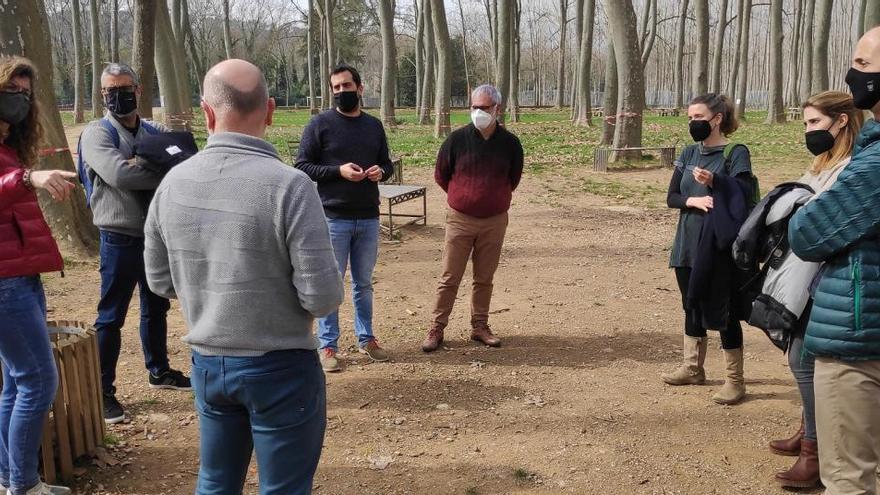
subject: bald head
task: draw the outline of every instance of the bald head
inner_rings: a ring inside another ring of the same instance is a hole
[[[852,67],[847,76],[846,81],[853,95],[855,105],[859,108],[872,111],[876,118],[880,118],[880,25],[866,32],[859,41],[853,54]]]
[[[247,61],[236,59],[231,59],[219,63],[210,69],[204,78],[204,98],[218,114],[232,113],[242,117],[265,109],[268,98],[268,92],[266,80],[259,68]]]
[[[853,67],[864,72],[880,72],[880,25],[866,32],[857,44],[853,57]]]

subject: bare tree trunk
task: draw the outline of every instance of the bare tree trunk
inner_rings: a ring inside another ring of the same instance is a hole
[[[519,84],[520,80],[519,76],[521,55],[520,24],[521,26],[521,0],[512,0],[513,15],[511,21],[511,32],[512,39],[510,73],[510,88],[507,108],[507,112],[510,117],[511,122],[520,122]]]
[[[510,96],[511,52],[511,44],[509,41],[511,38],[511,20],[514,0],[499,0],[497,9],[498,11],[497,23],[499,27],[498,46],[498,56],[496,60],[496,70],[497,80],[496,85],[502,97],[500,108],[499,122],[504,123],[505,119],[504,113],[507,106],[507,102]]]
[[[381,92],[381,104],[380,113],[383,123],[387,126],[392,126],[396,124],[395,117],[394,101],[396,82],[397,66],[396,45],[393,22],[394,22],[395,0],[378,0],[378,4],[382,43],[382,69]]]
[[[79,0],[71,0],[73,40],[74,48],[74,123],[84,123],[84,107],[85,83],[84,79],[85,57],[83,42],[81,11]]]
[[[69,150],[54,92],[52,62],[52,48],[49,25],[43,0],[31,0],[22,2],[0,2],[0,54],[7,55],[20,55],[28,58],[37,66],[38,74],[35,96],[42,109],[41,124],[44,130],[43,147],[64,150],[41,157],[36,165],[36,169],[57,169],[74,171],[73,159]],[[92,256],[97,253],[98,243],[97,231],[92,224],[90,211],[86,208],[83,194],[73,194],[67,202],[56,202],[41,192],[39,197],[42,210],[60,247],[65,254],[79,256]]]
[[[827,90],[829,87],[828,70],[828,50],[830,27],[833,4],[833,0],[816,0],[815,39],[813,50],[811,91],[814,93]]]
[[[657,37],[658,19],[657,0],[649,0],[648,2],[651,7],[651,12],[650,31],[642,37],[645,41],[642,45],[642,53],[641,58],[643,69],[647,66]]]
[[[568,0],[559,0],[559,55],[557,71],[557,79],[556,108],[561,108],[564,104],[565,72],[566,52],[567,27],[568,19],[567,20]],[[507,39],[502,36],[501,39]]]
[[[468,57],[467,40],[466,35],[467,29],[465,23],[465,19],[461,0],[458,0],[459,11],[462,30],[461,36],[462,40],[462,49],[464,65],[465,74],[466,90],[469,97],[471,90]]]
[[[573,0],[575,5],[575,24],[574,28],[575,38],[575,46],[573,55],[577,57],[573,66],[573,72],[571,80],[571,92],[570,118],[573,122],[577,118],[578,112],[578,95],[579,63],[583,26],[584,0]]]
[[[748,85],[748,69],[750,61],[749,58],[750,32],[752,9],[752,0],[745,0],[743,11],[742,26],[742,32],[740,38],[740,58],[739,79],[737,91],[736,110],[736,118],[743,119],[745,115]]]
[[[813,41],[813,37],[815,17],[815,0],[806,0],[806,11],[804,21],[804,31],[800,53],[801,62],[800,93],[800,100],[805,101],[813,94],[812,87],[812,75],[813,53],[814,48]]]
[[[110,35],[111,44],[110,51],[111,60],[115,62],[119,62],[119,44],[118,21],[118,0],[111,0],[110,8],[111,10]]]
[[[681,0],[681,12],[679,17],[676,48],[675,63],[675,72],[674,76],[675,84],[675,108],[683,108],[684,71],[683,68],[684,55],[685,33],[689,0]]]
[[[734,47],[734,58],[731,64],[731,68],[732,72],[727,84],[727,95],[735,102],[737,97],[736,93],[737,81],[740,63],[740,58],[743,56],[740,51],[740,41],[742,34],[744,4],[746,0],[738,0],[737,5],[737,11],[736,44]]]
[[[421,6],[425,0],[414,0],[413,5],[416,22],[415,53],[415,81],[416,99],[415,104],[416,112],[419,113],[422,105],[422,81],[424,74],[424,23],[422,13],[424,7]]]
[[[314,115],[319,112],[316,98],[314,64],[314,50],[313,46],[316,33],[315,33],[313,4],[314,0],[308,0],[307,37],[307,60],[309,103],[310,114]]]
[[[433,9],[432,4],[433,0],[423,0],[422,13],[424,26],[423,26],[425,37],[425,71],[422,80],[423,84],[422,89],[422,106],[419,113],[419,125],[427,125],[430,121],[430,112],[432,104],[434,85],[434,56],[435,52],[434,33],[432,14]]]
[[[798,106],[799,104],[799,57],[797,56],[802,39],[803,7],[804,0],[796,0],[794,24],[791,37],[789,60],[788,88],[787,105],[792,106]]]
[[[226,59],[230,59],[233,58],[233,51],[230,18],[230,9],[229,0],[222,0],[223,16],[223,37]]]
[[[586,0],[584,6],[584,17],[582,26],[581,43],[579,49],[578,72],[578,113],[574,123],[579,126],[592,126],[591,87],[591,75],[592,57],[595,17],[595,0]],[[609,59],[613,56],[609,49]]]
[[[132,63],[133,68],[138,74],[140,79],[142,92],[138,105],[138,114],[145,118],[152,118],[153,88],[153,81],[155,73],[154,57],[155,51],[155,24],[156,0],[135,0],[134,7],[134,23]]]
[[[436,92],[435,99],[435,137],[439,138],[447,136],[451,131],[450,118],[450,102],[452,77],[450,63],[451,59],[450,40],[445,9],[444,0],[432,0],[432,13],[434,34],[436,42],[438,59]]]
[[[101,57],[100,30],[100,25],[98,0],[90,0],[91,38],[92,87],[92,114],[95,119],[103,117],[103,110],[101,92],[101,73],[103,69],[103,63]]]
[[[164,2],[160,1],[156,6],[155,13],[156,39],[155,62],[159,83],[165,122],[174,128],[180,128],[179,120],[186,114],[188,106],[184,99],[179,81],[178,71],[186,69],[178,66],[178,58],[175,54],[176,46],[171,28],[168,10]]]
[[[636,32],[637,23],[631,0],[605,0],[605,7],[617,62],[619,89],[618,116],[614,139],[614,148],[629,148],[640,147],[642,142],[642,128],[645,97],[644,74],[641,63],[641,53],[638,37],[631,34]],[[630,154],[625,152],[612,154],[612,161]]]
[[[697,38],[696,41],[696,54],[693,65],[692,82],[692,92],[695,96],[704,94],[708,92],[708,72],[709,30],[709,19],[708,0],[694,0]]]
[[[192,25],[190,21],[188,2],[187,0],[182,0],[182,17],[183,31],[186,37],[193,62],[195,71],[195,77],[200,90],[202,89],[202,82],[201,78],[205,75],[207,69],[203,63],[196,47],[193,35],[192,34]]]
[[[783,0],[771,0],[770,10],[771,26],[770,35],[771,39],[769,68],[770,72],[770,88],[768,112],[766,123],[771,124],[786,122],[783,98],[783,79],[782,62],[783,33],[782,16]]]
[[[604,84],[603,113],[603,130],[601,142],[602,145],[612,145],[614,138],[617,118],[618,92],[618,75],[615,52],[613,45],[609,42]]]
[[[497,75],[492,72],[495,68],[494,63],[498,56],[497,25],[497,0],[482,0],[482,3],[485,10],[489,31],[491,56],[489,57],[493,63],[493,66],[487,75],[491,79],[497,84]]]
[[[325,18],[324,16],[325,31],[324,33],[326,38],[325,47],[327,54],[327,67],[323,69],[328,75],[328,84],[330,73],[338,62],[338,57],[335,46],[335,39],[333,21],[333,16],[336,4],[336,0],[317,0],[323,2]],[[332,102],[331,98],[325,98],[325,108],[332,108]]]
[[[864,32],[875,27],[880,26],[880,3],[876,0],[868,0],[864,5]]]
[[[721,76],[723,55],[724,39],[726,31],[728,4],[728,0],[721,0],[721,6],[719,14],[719,21],[716,33],[716,37],[713,56],[711,85],[712,91],[717,94],[721,92],[722,85]]]

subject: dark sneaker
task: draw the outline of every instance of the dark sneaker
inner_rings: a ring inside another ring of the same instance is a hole
[[[114,392],[107,393],[106,391],[103,396],[104,420],[106,424],[116,424],[122,422],[125,417],[124,410],[121,405],[117,400]]]
[[[160,372],[158,376],[154,376],[151,371],[149,374],[149,387],[155,389],[164,389],[188,391],[192,389],[190,379],[181,372],[173,369],[171,369]]]

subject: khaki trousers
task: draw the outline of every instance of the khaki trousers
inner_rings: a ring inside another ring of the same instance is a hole
[[[445,242],[443,258],[443,272],[439,282],[433,316],[434,325],[444,329],[447,325],[468,260],[472,258],[473,274],[473,290],[471,304],[471,324],[487,323],[493,287],[493,278],[499,262],[508,221],[507,212],[488,218],[471,217],[448,207],[446,219]]]
[[[816,407],[816,415],[821,479],[826,488],[826,495],[875,495],[877,491],[877,469],[880,462],[880,361],[846,361],[817,357],[814,380]]]

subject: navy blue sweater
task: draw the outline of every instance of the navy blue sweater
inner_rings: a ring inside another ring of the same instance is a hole
[[[359,182],[352,182],[342,177],[339,167],[350,162],[360,166],[365,171],[374,165],[379,165],[383,171],[382,182],[394,175],[385,131],[381,121],[363,112],[357,117],[344,116],[334,109],[317,114],[304,129],[295,166],[316,182],[326,216],[332,218],[360,219],[377,218],[379,214],[379,195],[377,183],[366,178]]]

